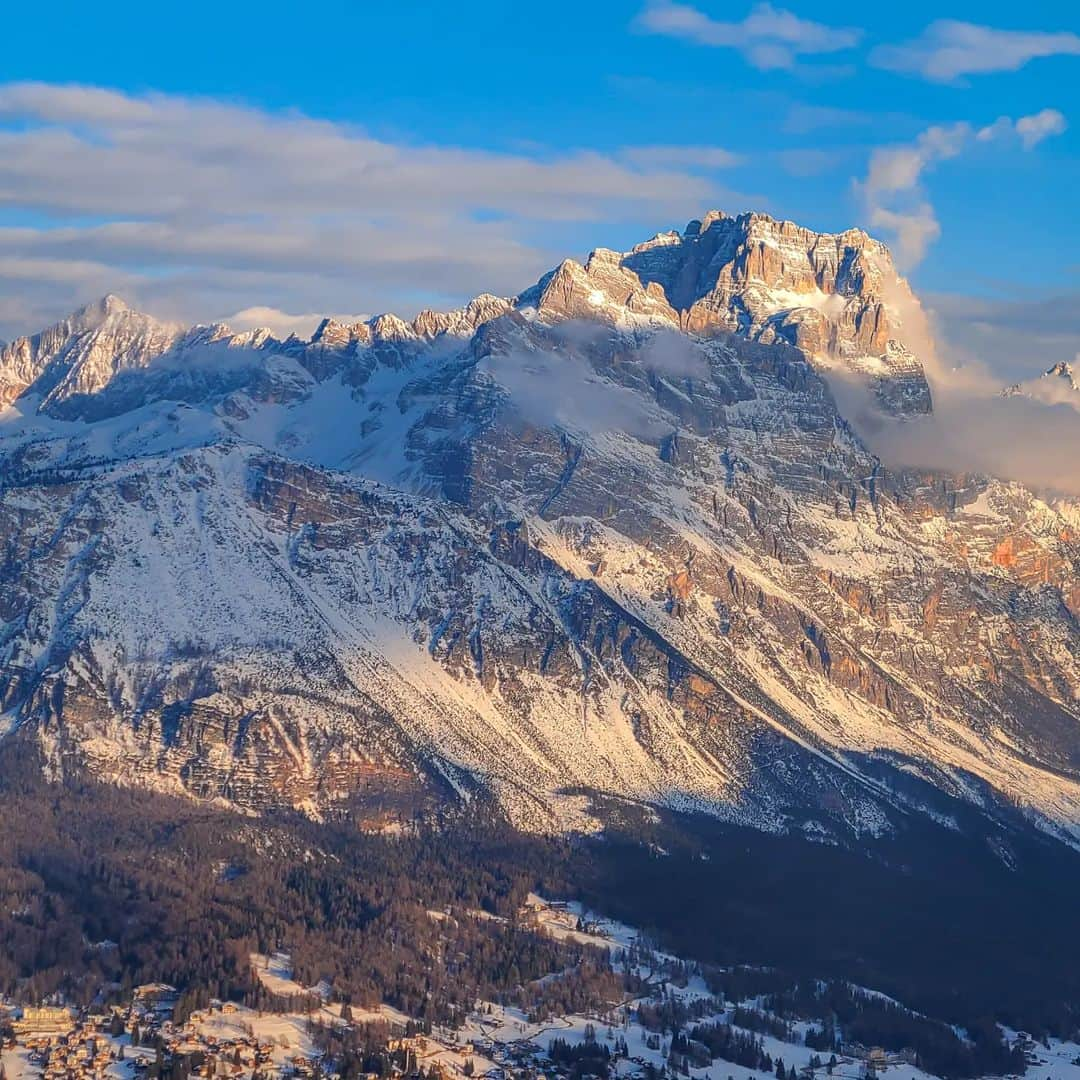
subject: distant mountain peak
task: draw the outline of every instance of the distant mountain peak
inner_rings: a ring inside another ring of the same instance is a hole
[[[1065,361],[1061,361],[1049,368],[1044,374],[1043,378],[1052,378],[1056,377],[1068,382],[1073,390],[1080,389],[1077,384],[1076,373],[1074,367],[1071,363]]]
[[[1007,386],[1000,392],[1003,397],[1025,397],[1051,404],[1066,404],[1080,409],[1080,385],[1074,365],[1066,361],[1061,361],[1054,364],[1039,376]]]
[[[132,310],[125,300],[115,294],[107,293],[99,302],[100,307],[109,314]]]
[[[132,310],[126,301],[114,294],[109,293],[97,299],[90,301],[77,309],[60,323],[68,322],[74,325],[84,324],[89,325],[99,322],[111,316],[128,312]]]

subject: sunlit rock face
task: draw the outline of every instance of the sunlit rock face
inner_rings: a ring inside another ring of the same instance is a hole
[[[825,235],[757,213],[732,217],[714,212],[689,224],[683,233],[665,232],[625,253],[596,250],[584,266],[568,259],[529,296],[543,314],[572,318],[620,320],[632,315],[667,322],[700,336],[726,330],[766,343],[780,341],[799,347],[818,367],[836,364],[870,379],[884,411],[898,415],[930,412],[933,403],[919,356],[917,328],[904,326],[906,312],[918,322],[918,306],[905,281],[897,275],[887,248],[860,230]]]
[[[310,340],[160,324],[109,299],[5,350],[0,374],[9,403],[0,415],[0,733],[39,742],[55,777],[77,770],[253,809],[410,816],[463,800],[490,799],[517,823],[536,828],[592,827],[597,796],[667,806],[836,841],[888,831],[905,813],[927,814],[948,828],[958,799],[998,820],[1017,813],[1064,838],[1080,838],[1080,507],[988,478],[884,470],[843,418],[821,372],[838,365],[870,382],[881,408],[902,416],[931,408],[921,364],[902,320],[915,305],[880,244],[858,231],[825,237],[763,216],[709,216],[623,254],[598,250],[583,264],[567,261],[517,298],[480,297],[460,311],[323,324]]]

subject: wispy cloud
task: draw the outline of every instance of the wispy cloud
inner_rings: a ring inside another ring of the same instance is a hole
[[[699,45],[734,49],[740,52],[752,66],[762,70],[793,69],[800,56],[829,54],[855,47],[861,38],[861,31],[853,28],[836,28],[806,19],[767,3],[757,4],[744,19],[737,22],[719,21],[690,5],[662,0],[652,0],[637,17],[634,24],[640,31],[682,39]]]
[[[854,424],[872,448],[888,465],[982,473],[1023,482],[1035,488],[1080,495],[1080,475],[1074,463],[1080,458],[1080,395],[1061,389],[1055,393],[1038,377],[1054,360],[1070,358],[1069,341],[1075,350],[1076,335],[1065,335],[1054,345],[1028,338],[1018,354],[1005,360],[1005,349],[988,353],[982,346],[993,339],[968,335],[972,320],[985,313],[1002,325],[1031,326],[1050,312],[1049,306],[1017,304],[1008,315],[999,312],[1010,305],[961,297],[937,296],[929,308],[902,297],[890,298],[899,304],[907,338],[922,360],[933,393],[934,413],[912,421],[883,416],[866,382],[835,368],[828,377],[844,416]],[[1007,384],[1034,376],[1039,390],[1031,396],[1004,397],[1001,392]],[[1068,297],[1055,297],[1053,304],[1068,303]],[[1068,309],[1060,317],[1069,322]]]
[[[878,122],[878,117],[870,112],[840,107],[816,105],[799,102],[795,102],[788,108],[783,123],[783,131],[795,134],[805,134],[821,130],[853,128],[872,125]]]
[[[932,126],[920,134],[912,143],[879,148],[872,153],[866,178],[856,186],[863,198],[870,227],[885,230],[895,237],[898,263],[907,270],[920,262],[929,246],[940,236],[941,229],[932,205],[927,198],[922,183],[924,175],[941,162],[957,157],[973,144],[1017,140],[1024,150],[1031,150],[1046,138],[1063,132],[1067,126],[1065,118],[1057,109],[1045,109],[1038,113],[1016,119],[1001,117],[992,124],[977,129],[967,122]]]
[[[930,23],[919,37],[903,43],[877,46],[870,54],[870,63],[877,67],[938,82],[954,82],[968,75],[1018,70],[1033,59],[1059,55],[1080,55],[1080,35],[1070,32],[1048,32],[1003,30],[962,21],[944,19]]]
[[[985,367],[998,387],[1037,377],[1053,363],[1072,359],[1080,350],[1080,289],[1059,289],[1049,293],[1042,291],[1026,296],[1020,283],[1001,282],[995,295],[984,297],[939,293],[925,297],[943,340],[948,342],[955,362],[970,366],[977,362]]]
[[[703,145],[663,145],[659,144],[625,148],[619,155],[621,159],[637,166],[651,168],[719,169],[736,167],[746,160],[740,154],[718,147]]]
[[[0,206],[10,224],[0,229],[0,291],[6,293],[0,336],[20,332],[99,291],[122,291],[170,316],[210,318],[262,304],[282,311],[361,310],[455,302],[482,290],[514,292],[548,268],[555,252],[546,249],[552,231],[583,223],[684,220],[731,198],[709,173],[734,162],[730,152],[711,146],[645,146],[609,153],[533,149],[501,152],[382,140],[352,126],[213,100],[161,94],[129,94],[96,87],[21,83],[0,85]]]
[[[871,228],[884,230],[895,237],[897,261],[902,268],[909,269],[920,261],[928,248],[940,235],[940,227],[932,206],[922,194],[921,182],[924,173],[939,162],[957,156],[972,137],[972,128],[964,122],[951,125],[930,127],[911,144],[876,149],[871,156],[867,175],[861,187]]]
[[[785,172],[794,177],[806,177],[823,175],[842,166],[849,155],[848,151],[828,150],[812,148],[801,148],[776,152],[775,158]]]

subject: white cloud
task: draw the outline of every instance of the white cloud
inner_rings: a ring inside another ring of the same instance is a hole
[[[932,206],[926,199],[919,196],[923,174],[938,162],[958,155],[972,136],[972,129],[966,122],[932,127],[921,133],[912,144],[876,149],[871,156],[867,177],[861,186],[870,228],[883,230],[895,237],[897,263],[906,270],[920,262],[930,244],[939,237],[941,229]],[[902,196],[901,205],[895,205],[897,195]]]
[[[879,149],[873,153],[865,185],[868,195],[873,197],[913,188],[927,169],[939,161],[958,156],[972,134],[970,125],[962,123],[934,126],[922,132],[912,144]]]
[[[981,473],[1019,481],[1032,487],[1080,495],[1080,400],[1059,387],[1064,381],[1038,378],[1052,363],[1075,354],[1080,338],[1080,306],[1077,294],[1064,294],[1027,301],[935,295],[927,307],[901,291],[885,298],[898,309],[906,339],[922,361],[933,394],[934,412],[922,418],[899,420],[881,413],[868,382],[838,367],[827,374],[843,414],[888,465]],[[1004,397],[1001,391],[1013,382],[1023,382],[1028,391],[1037,386],[1036,396]],[[1021,290],[1007,289],[1014,296]]]
[[[1025,150],[1030,150],[1049,137],[1061,134],[1067,130],[1067,122],[1063,114],[1056,109],[1046,108],[1035,114],[1022,117],[1014,121],[1010,117],[1003,116],[993,123],[979,130],[976,137],[981,143],[1012,136],[1017,137]]]
[[[0,228],[0,291],[10,294],[4,309],[28,314],[30,325],[0,320],[0,337],[31,329],[100,292],[115,291],[172,317],[208,319],[260,305],[283,311],[407,309],[457,303],[480,291],[514,292],[528,285],[566,251],[549,249],[554,229],[646,219],[680,221],[733,198],[702,171],[732,164],[732,156],[717,147],[628,147],[614,155],[581,150],[553,154],[540,149],[500,152],[376,139],[357,127],[218,101],[154,93],[133,95],[95,87],[0,83],[0,209],[35,224]]]
[[[963,370],[939,376],[929,373],[934,400],[934,413],[912,422],[883,417],[873,406],[864,387],[833,370],[828,379],[844,415],[848,417],[873,451],[891,466],[973,472],[1019,481],[1032,487],[1080,496],[1080,475],[1075,464],[1080,458],[1080,420],[1074,407],[1063,403],[1049,404],[1026,397],[1001,397],[1000,384],[986,382],[975,372]]]
[[[1062,113],[1054,109],[1044,109],[1040,113],[1020,118],[1015,125],[1015,130],[1021,139],[1025,149],[1031,149],[1046,138],[1063,133],[1068,126]]]
[[[267,306],[254,306],[234,313],[224,320],[231,328],[239,332],[254,329],[266,328],[272,331],[276,337],[283,339],[293,334],[301,338],[309,338],[314,332],[326,316],[318,313],[298,314],[291,314]],[[331,317],[344,324],[348,325],[365,320],[370,316],[355,314],[336,314]]]
[[[752,66],[762,70],[793,69],[799,56],[834,53],[856,46],[862,32],[852,28],[836,28],[801,18],[790,12],[765,3],[757,4],[745,18],[738,22],[725,22],[714,19],[692,6],[667,0],[652,0],[638,16],[634,25],[642,31],[686,40],[699,45],[737,49]]]
[[[899,302],[906,333],[923,362],[934,400],[933,414],[913,420],[899,420],[882,415],[866,382],[836,369],[828,377],[843,414],[865,438],[869,446],[889,465],[981,473],[1019,481],[1032,487],[1080,495],[1080,474],[1075,465],[1080,458],[1080,403],[1068,399],[1064,392],[1043,391],[1043,397],[1002,397],[1003,387],[1017,381],[1047,383],[1037,377],[1078,340],[1076,323],[1080,313],[1073,297],[1056,297],[1032,305],[1002,302],[961,297],[935,296],[933,308],[926,308],[907,297],[888,297],[891,303]],[[1032,334],[1030,326],[1045,324],[1045,315],[1060,308],[1057,322],[1072,330],[1053,343]],[[971,336],[972,321],[983,316],[997,321],[994,334]],[[1013,325],[1019,334],[1000,351],[1000,329]]]
[[[493,353],[483,357],[480,368],[507,392],[515,409],[527,422],[542,427],[553,426],[572,432],[584,441],[606,432],[625,432],[645,440],[657,440],[671,431],[671,423],[657,406],[635,391],[603,378],[574,347],[572,329],[563,331],[563,348],[556,350],[522,349],[503,354]]]
[[[941,227],[933,208],[928,202],[922,201],[903,211],[892,210],[879,205],[870,205],[869,220],[871,230],[882,230],[894,237],[895,256],[897,265],[906,271],[920,262],[932,243],[940,237]]]
[[[870,53],[870,63],[877,67],[902,73],[918,75],[931,81],[953,82],[967,75],[1017,70],[1033,59],[1058,55],[1080,55],[1080,36],[1070,32],[1028,32],[1003,30],[956,20],[943,19],[931,23],[918,38],[899,44],[878,46]]]
[[[897,262],[905,270],[920,262],[930,244],[940,236],[941,228],[933,207],[926,197],[922,183],[924,175],[939,163],[957,157],[975,143],[991,143],[1018,138],[1024,150],[1031,150],[1043,140],[1066,129],[1065,117],[1056,109],[1045,109],[1038,113],[1016,119],[1003,117],[979,130],[966,122],[932,126],[920,134],[912,143],[875,149],[871,155],[866,179],[855,186],[862,196],[870,227],[882,229],[895,237]]]

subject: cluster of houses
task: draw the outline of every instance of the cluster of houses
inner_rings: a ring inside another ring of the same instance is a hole
[[[216,1012],[226,1016],[239,1010],[231,1003],[211,1002],[207,1008],[194,1013],[180,1024],[171,1019],[178,995],[174,988],[159,983],[137,988],[128,1008],[97,1011],[51,1006],[17,1008],[0,1003],[0,1029],[9,1031],[7,1041],[0,1043],[0,1052],[26,1063],[41,1080],[154,1080],[164,1073],[207,1080],[229,1078],[314,1077],[318,1071],[314,1063],[302,1055],[282,1056],[280,1045],[257,1037],[244,1024],[230,1025],[226,1036],[203,1026]],[[175,1062],[183,1062],[182,1070],[172,1069]]]
[[[118,1060],[119,1051],[104,1031],[109,1017],[97,1014],[78,1014],[69,1008],[43,1006],[21,1009],[9,1023],[13,1034],[4,1050],[24,1049],[29,1062],[45,1080],[103,1080],[110,1066]]]

